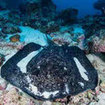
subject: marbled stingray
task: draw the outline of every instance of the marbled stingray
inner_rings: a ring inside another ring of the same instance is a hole
[[[59,98],[63,98],[70,95],[75,95],[80,93],[89,89],[94,89],[97,85],[98,81],[98,77],[97,72],[89,61],[85,55],[84,51],[83,51],[77,47],[73,46],[72,47],[64,46],[58,46],[54,44],[50,44],[49,46],[44,47],[34,43],[30,43],[25,46],[19,51],[2,66],[1,70],[1,74],[2,78],[3,78],[29,95],[36,99],[45,100],[54,100]]]

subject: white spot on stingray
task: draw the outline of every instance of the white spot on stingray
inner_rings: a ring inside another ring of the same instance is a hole
[[[65,68],[64,66],[64,70],[67,70],[66,66]]]
[[[50,98],[51,94],[53,97],[56,96],[56,94],[60,91],[48,92],[46,91],[42,93],[42,96],[45,96],[43,97],[47,99]]]
[[[32,91],[34,94],[38,94],[38,90],[37,87],[31,84],[30,83],[30,87]]]
[[[31,84],[29,84],[29,90],[36,95],[39,96],[43,97],[47,99],[51,97],[49,96],[54,96],[52,97],[56,96],[57,93],[59,93],[59,91],[53,91],[49,92],[45,91],[43,93],[39,92],[37,87]]]
[[[39,69],[40,69],[40,66],[36,67]]]
[[[80,87],[84,88],[84,83],[80,82],[77,82],[82,86]]]
[[[19,62],[18,61],[17,65],[20,69],[22,72],[22,73],[26,73],[27,72],[26,67],[27,65],[33,57],[39,53],[40,50],[41,52],[41,49],[37,51],[34,51],[29,54]]]
[[[26,78],[29,84],[30,82],[31,84],[31,80],[29,76],[26,76]]]
[[[82,78],[87,81],[89,80],[87,74],[86,75],[87,72],[84,67],[83,67],[79,61],[75,56],[74,59],[74,60],[80,73]]]
[[[66,83],[65,88],[66,92],[69,93],[68,83],[67,85]]]

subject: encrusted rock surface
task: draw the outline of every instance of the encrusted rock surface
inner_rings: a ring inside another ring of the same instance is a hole
[[[2,32],[6,34],[12,34],[21,32],[21,31],[18,27],[14,26],[5,26],[4,28],[3,26]]]
[[[89,49],[91,52],[105,52],[105,30],[103,29],[96,31],[96,33],[90,37],[87,41]]]
[[[5,59],[3,54],[0,54],[0,67],[2,65]]]

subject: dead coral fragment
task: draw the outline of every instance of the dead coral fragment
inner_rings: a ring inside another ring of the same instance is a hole
[[[1,97],[0,95],[0,104],[3,105],[35,105],[34,101],[33,103],[32,100],[26,97],[20,95],[19,92],[19,90],[18,92],[16,88],[12,88],[12,89],[9,90],[11,91],[5,91],[2,95]]]

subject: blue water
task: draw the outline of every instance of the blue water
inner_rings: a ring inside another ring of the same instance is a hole
[[[79,10],[79,17],[82,17],[88,15],[99,14],[100,12],[95,9],[94,8],[93,6],[94,2],[98,1],[96,0],[54,0],[52,1],[56,4],[57,8],[58,11],[68,8],[72,8],[70,7],[75,8]]]
[[[78,9],[79,12],[78,17],[83,17],[87,15],[99,14],[101,12],[95,9],[94,8],[93,6],[94,2],[98,1],[96,0],[51,0],[56,4],[57,8],[57,11],[60,11],[67,8],[74,8]],[[24,1],[26,0],[0,0],[0,2],[4,1],[8,2],[7,3],[8,8],[12,8],[12,9],[16,8]]]
[[[6,1],[7,5],[7,7],[11,9],[15,9],[18,8],[19,5],[23,2],[25,1],[23,0],[3,0],[5,1]],[[1,0],[1,1],[2,1],[2,0]]]

